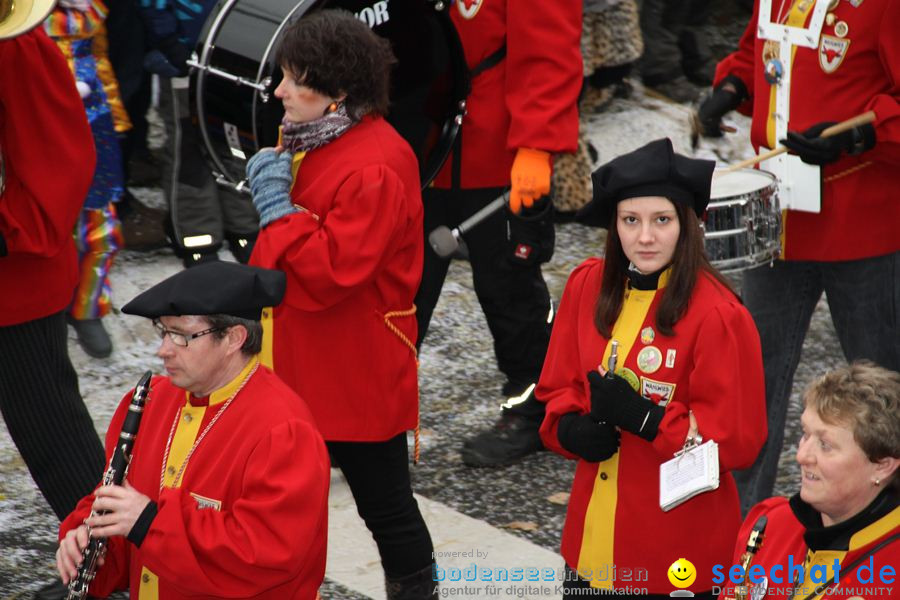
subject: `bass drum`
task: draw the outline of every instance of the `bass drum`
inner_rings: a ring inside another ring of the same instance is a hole
[[[224,0],[209,17],[194,56],[188,64],[192,67],[190,77],[192,116],[199,130],[217,182],[243,190],[246,162],[259,148],[276,145],[283,109],[281,103],[272,93],[281,80],[281,69],[273,60],[283,29],[295,20],[322,9],[340,8],[349,11],[371,27],[374,32],[390,41],[398,62],[392,73],[391,109],[387,119],[410,144],[418,158],[423,188],[431,181],[447,157],[462,121],[468,89],[468,72],[460,42],[446,10],[450,3],[416,0]]]

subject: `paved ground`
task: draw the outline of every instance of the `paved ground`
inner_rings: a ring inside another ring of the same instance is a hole
[[[465,567],[472,561],[463,554],[470,552],[486,566],[536,566],[557,568],[561,563],[556,553],[566,508],[559,498],[569,490],[574,465],[545,451],[515,466],[498,470],[471,470],[462,465],[457,450],[463,438],[492,423],[498,414],[501,380],[493,358],[490,337],[472,289],[470,272],[466,263],[456,262],[452,267],[421,356],[422,424],[423,453],[421,463],[413,469],[414,483],[439,551],[464,555],[446,559],[446,565]],[[5,429],[0,428],[0,599],[24,598],[54,575],[53,560],[57,523],[35,488]],[[117,349],[109,360],[87,358],[70,334],[70,353],[80,377],[80,387],[100,433],[105,431],[116,402],[127,387],[132,386],[145,368],[160,371],[159,361],[153,357],[155,340],[148,322],[116,313],[105,319]],[[586,116],[585,125],[603,161],[663,135],[671,136],[678,150],[688,153],[687,108],[652,97],[638,87],[632,99],[618,99],[602,113]],[[381,598],[378,557],[354,513],[345,487],[336,475],[333,482],[331,541],[328,578],[322,597],[336,599]],[[791,456],[797,439],[798,393],[812,378],[843,362],[823,299],[815,314],[797,375],[789,428],[776,493],[793,493],[798,475]],[[179,262],[167,249],[149,253],[122,252],[112,275],[116,306],[121,306],[136,293],[180,268]],[[599,232],[572,224],[558,226],[558,248],[547,268],[546,277],[554,298],[558,299],[569,271],[586,257],[600,253]],[[729,141],[704,143],[697,154],[732,162],[749,154],[746,120],[735,121],[741,131]],[[518,588],[495,596],[557,597],[553,590],[525,590]],[[158,191],[137,190],[149,202],[159,202]],[[464,595],[478,597],[489,592],[482,588]]]

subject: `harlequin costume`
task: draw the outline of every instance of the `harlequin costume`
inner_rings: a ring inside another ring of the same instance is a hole
[[[753,578],[759,581],[750,584],[768,598],[827,598],[832,599],[889,595],[894,588],[895,569],[900,562],[900,512],[896,492],[886,488],[866,509],[846,521],[826,527],[822,525],[821,515],[797,495],[790,498],[778,497],[765,500],[750,511],[738,534],[732,561],[722,567],[725,581],[720,584],[722,600],[735,597],[735,584],[728,578],[728,569],[739,562],[752,529],[759,518],[765,516],[767,520],[762,543],[751,564],[762,569],[762,576],[757,568]],[[888,567],[890,583],[881,578],[883,567]],[[834,570],[835,560],[840,567],[837,583]],[[820,594],[813,595],[824,581],[828,582]],[[788,569],[792,565],[800,565],[802,570]]]
[[[79,281],[70,311],[75,320],[94,319],[105,316],[111,308],[109,273],[115,255],[122,245],[121,225],[113,205],[120,200],[124,190],[124,179],[118,135],[132,127],[121,101],[117,82],[106,52],[106,34],[103,23],[108,10],[101,0],[86,0],[82,2],[66,1],[59,4],[44,23],[45,30],[56,43],[67,60],[81,91],[97,154],[97,165],[91,187],[84,201],[84,208],[75,229],[75,237],[79,252]]]

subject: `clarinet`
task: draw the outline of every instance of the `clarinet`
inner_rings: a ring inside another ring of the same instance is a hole
[[[743,570],[743,577],[741,583],[735,586],[735,596],[736,600],[746,600],[752,596],[752,585],[749,580],[749,572],[753,559],[760,548],[762,544],[767,523],[767,516],[761,516],[754,525],[748,538],[745,551],[742,555],[740,560],[740,564]]]
[[[129,407],[115,448],[101,485],[121,485],[125,478],[131,459],[132,450],[150,387],[151,371],[146,371],[134,389]],[[87,596],[89,587],[96,574],[99,560],[106,552],[108,538],[91,538],[82,553],[83,559],[76,576],[68,585],[67,600],[84,600]],[[92,510],[91,516],[98,514]]]

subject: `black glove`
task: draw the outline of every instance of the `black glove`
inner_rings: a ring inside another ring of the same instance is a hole
[[[157,43],[157,47],[177,73],[177,76],[182,77],[188,75],[188,69],[186,62],[190,57],[191,52],[189,48],[179,40],[178,35],[171,35]]]
[[[857,155],[874,147],[876,140],[874,127],[868,123],[828,137],[821,137],[821,133],[826,129],[836,124],[835,122],[821,122],[809,128],[802,133],[788,131],[787,138],[779,141],[794,154],[798,155],[804,163],[820,166],[835,162],[844,154]]]
[[[559,420],[557,436],[561,446],[570,452],[579,456],[589,462],[598,462],[608,459],[617,452],[619,445],[619,434],[612,425],[601,425],[593,421],[589,415],[584,415],[573,412],[563,415]]]
[[[701,127],[702,134],[707,137],[719,137],[723,135],[721,128],[721,119],[727,113],[735,109],[749,96],[745,84],[737,76],[729,75],[724,78],[702,102],[699,108],[698,117]]]
[[[656,437],[665,409],[639,395],[624,378],[619,376],[605,377],[592,370],[587,375],[591,391],[591,418],[608,424],[618,426],[648,441],[652,441]]]

